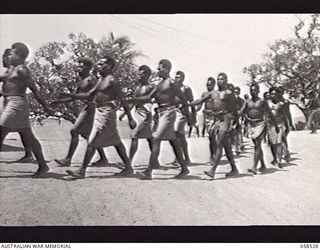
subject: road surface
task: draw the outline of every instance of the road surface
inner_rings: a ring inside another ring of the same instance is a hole
[[[112,165],[107,167],[89,167],[86,179],[74,180],[65,174],[66,168],[58,167],[53,159],[65,157],[70,138],[68,130],[71,125],[64,121],[60,127],[56,121],[46,122],[45,127],[35,126],[34,130],[42,145],[51,170],[48,178],[34,179],[29,177],[38,169],[36,164],[18,164],[13,162],[24,154],[18,134],[11,134],[5,142],[4,152],[0,152],[0,226],[41,226],[54,225],[61,226],[72,225],[76,226],[101,225],[214,225],[320,225],[320,164],[320,134],[312,135],[305,131],[290,132],[289,143],[292,154],[292,161],[281,170],[270,164],[271,159],[270,150],[264,144],[265,157],[268,167],[267,172],[256,176],[246,174],[246,169],[252,165],[253,151],[251,141],[245,140],[246,151],[235,159],[241,172],[239,176],[225,179],[225,174],[231,170],[224,156],[218,169],[216,179],[212,180],[202,173],[210,168],[206,163],[209,157],[208,138],[192,138],[188,139],[193,164],[190,177],[184,180],[172,179],[180,170],[166,164],[174,159],[170,144],[163,142],[160,160],[163,169],[155,170],[153,180],[140,180],[136,178],[113,178],[112,174],[119,172],[119,159],[114,148],[106,148],[105,151]],[[149,150],[146,142],[142,141],[133,164],[138,172],[143,170],[148,162]],[[75,169],[82,161],[86,143],[82,139],[70,169]],[[123,128],[120,133],[123,138],[128,138],[128,131]],[[127,149],[130,144],[130,139],[123,139]]]

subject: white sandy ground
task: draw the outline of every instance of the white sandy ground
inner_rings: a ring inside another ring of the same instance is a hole
[[[246,169],[252,165],[253,151],[251,142],[246,140],[246,151],[235,159],[242,174],[233,178],[224,179],[225,173],[231,171],[224,156],[215,180],[211,180],[202,173],[211,167],[206,165],[209,155],[207,138],[192,138],[188,139],[192,161],[196,164],[190,167],[192,175],[186,180],[172,179],[180,170],[164,163],[170,163],[174,158],[171,148],[167,142],[162,143],[162,153],[160,159],[163,169],[154,171],[154,180],[140,180],[136,178],[112,178],[112,174],[120,171],[116,164],[110,167],[88,167],[86,179],[73,180],[64,173],[67,168],[58,167],[52,159],[65,157],[69,142],[69,124],[65,122],[59,127],[57,121],[47,122],[44,127],[35,126],[34,130],[41,142],[52,173],[49,178],[37,179],[29,178],[37,169],[37,164],[14,164],[6,163],[17,159],[23,155],[20,139],[16,134],[11,134],[5,142],[5,152],[0,152],[0,226],[74,225],[78,226],[83,225],[320,225],[320,219],[320,142],[320,134],[312,135],[306,131],[290,132],[289,143],[292,154],[292,161],[281,170],[269,164],[271,157],[269,148],[264,144],[265,158],[269,169],[263,174],[254,177],[245,173]],[[146,142],[142,141],[134,162],[137,172],[145,169],[149,156],[149,150]],[[75,169],[82,161],[86,144],[82,139],[70,169]],[[113,148],[106,148],[106,152],[110,162],[115,163],[121,161]],[[126,129],[121,129],[121,135],[127,137],[128,133]],[[127,149],[131,140],[123,139]]]

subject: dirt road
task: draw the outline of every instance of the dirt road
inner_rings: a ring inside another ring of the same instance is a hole
[[[10,163],[23,155],[19,136],[11,135],[5,142],[6,146],[0,156],[0,226],[77,225],[316,225],[320,223],[320,198],[318,194],[320,189],[320,154],[320,134],[311,135],[306,131],[292,132],[289,136],[290,151],[292,152],[292,161],[281,170],[269,164],[268,172],[254,177],[245,173],[246,169],[252,164],[253,150],[250,141],[246,140],[246,151],[235,159],[242,174],[233,178],[226,179],[224,174],[231,170],[224,156],[215,180],[211,180],[202,173],[211,167],[206,164],[209,156],[207,138],[188,138],[193,164],[190,177],[185,180],[176,180],[172,178],[180,170],[164,164],[173,161],[173,154],[168,142],[163,143],[160,160],[164,169],[154,170],[154,180],[144,181],[134,178],[112,178],[112,174],[121,171],[116,163],[108,167],[89,167],[86,179],[74,180],[65,175],[66,168],[58,167],[52,159],[65,157],[69,141],[68,124],[57,125],[57,122],[48,122],[44,127],[36,126],[34,129],[42,145],[52,173],[47,178],[37,179],[29,178],[37,169],[37,164],[22,164]],[[134,161],[135,169],[139,171],[145,169],[149,154],[147,143],[143,141]],[[86,142],[82,140],[70,169],[75,169],[82,161]],[[120,161],[114,149],[107,147],[106,152],[110,162],[115,163]],[[269,149],[264,145],[266,163],[271,161]],[[131,142],[125,138],[124,142],[127,148]],[[120,132],[126,138],[127,132]]]

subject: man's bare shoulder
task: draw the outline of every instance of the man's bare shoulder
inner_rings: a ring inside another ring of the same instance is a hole
[[[96,82],[98,80],[96,76],[92,75],[89,75],[88,78],[89,81],[92,82]]]
[[[191,90],[191,87],[187,85],[183,85],[184,89],[188,91]]]
[[[21,65],[17,66],[16,70],[18,75],[23,78],[27,78],[30,77],[30,72],[28,68],[24,65]]]
[[[113,75],[110,75],[103,79],[104,84],[106,84],[106,86],[119,85],[120,83],[117,78]]]

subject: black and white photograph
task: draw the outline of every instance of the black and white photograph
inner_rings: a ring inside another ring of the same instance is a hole
[[[76,226],[299,226],[320,225],[320,167],[320,28],[320,15],[311,13],[267,14],[228,14],[181,14],[0,14],[0,51],[2,58],[0,69],[0,149],[0,227]]]

